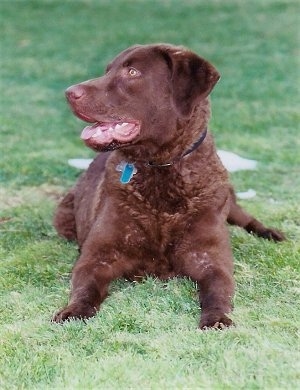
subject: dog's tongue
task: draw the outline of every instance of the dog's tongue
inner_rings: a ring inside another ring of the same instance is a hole
[[[122,142],[127,142],[133,139],[138,133],[138,127],[135,123],[121,122],[110,122],[108,123],[95,123],[94,125],[85,127],[82,132],[81,137],[84,141],[90,140],[94,143],[103,144],[108,144],[115,140]]]
[[[81,134],[81,139],[86,140],[90,139],[91,138],[101,138],[105,139],[110,134],[109,129],[109,127],[99,123],[95,123],[94,125],[90,126],[86,126],[83,130]]]

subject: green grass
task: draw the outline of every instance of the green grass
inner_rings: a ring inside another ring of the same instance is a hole
[[[0,230],[0,389],[299,389],[299,312],[296,305],[299,301],[300,217],[300,154],[298,102],[299,72],[297,28],[299,24],[297,1],[281,0],[230,0],[148,1],[68,0],[1,0],[0,5],[1,35]],[[94,155],[78,140],[82,124],[73,117],[65,101],[63,91],[69,85],[101,74],[107,62],[121,50],[133,43],[167,42],[186,45],[214,63],[223,77],[212,94],[213,114],[211,125],[219,147],[259,161],[259,170],[234,173],[232,180],[239,191],[255,188],[258,197],[243,203],[246,208],[269,225],[278,227],[286,233],[288,240],[278,245],[252,237],[237,229],[231,229],[235,266],[236,292],[233,318],[237,326],[227,331],[197,331],[199,312],[195,287],[190,280],[173,280],[165,284],[150,278],[139,285],[117,280],[98,315],[86,324],[75,322],[60,326],[48,322],[53,313],[66,302],[69,289],[69,275],[77,253],[76,246],[59,239],[52,226],[52,214],[59,197],[78,178],[79,172],[67,165],[67,159]]]

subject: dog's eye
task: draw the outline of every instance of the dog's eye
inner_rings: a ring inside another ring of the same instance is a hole
[[[128,72],[129,76],[134,77],[139,76],[140,74],[140,72],[134,68],[129,68]]]

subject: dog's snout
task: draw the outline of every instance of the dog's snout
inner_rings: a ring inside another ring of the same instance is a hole
[[[68,100],[77,100],[81,98],[85,95],[85,89],[80,85],[74,85],[70,87],[65,91],[66,96]]]

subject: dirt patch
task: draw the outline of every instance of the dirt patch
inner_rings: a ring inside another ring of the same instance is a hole
[[[19,206],[23,204],[34,203],[38,202],[44,199],[48,199],[50,200],[57,201],[65,191],[64,187],[52,185],[44,184],[37,187],[23,187],[22,189],[18,190],[0,188],[0,199],[1,209],[4,210],[13,207]]]

